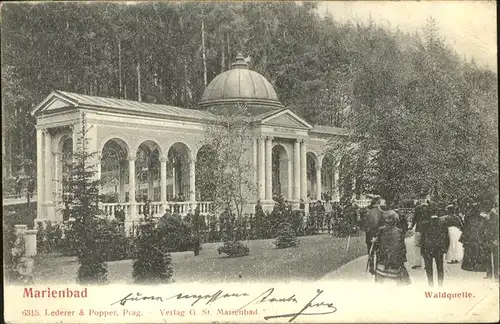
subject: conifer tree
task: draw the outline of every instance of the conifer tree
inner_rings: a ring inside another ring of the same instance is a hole
[[[77,281],[80,283],[107,283],[107,269],[99,242],[99,231],[96,223],[96,218],[99,212],[99,188],[100,180],[96,178],[96,166],[93,162],[97,152],[89,152],[87,147],[88,139],[86,136],[89,130],[85,118],[85,114],[82,112],[81,125],[81,129],[78,133],[77,147],[73,154],[73,162],[69,171],[69,176],[63,182],[63,186],[68,196],[69,216],[75,219],[72,226],[75,233],[75,242],[79,265]]]
[[[295,234],[295,232],[290,224],[286,222],[284,222],[279,230],[276,238],[274,242],[275,246],[279,249],[284,248],[293,247],[297,246],[299,242]]]
[[[136,252],[136,257],[133,266],[133,276],[136,283],[167,283],[173,274],[173,271],[171,263],[171,256],[166,249],[161,238],[160,231],[158,231],[152,223],[146,223],[141,226],[141,231],[139,236],[136,240],[137,249]]]

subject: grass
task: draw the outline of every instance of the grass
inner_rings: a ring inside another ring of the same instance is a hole
[[[199,256],[195,257],[192,251],[171,253],[174,270],[174,281],[179,282],[220,282],[243,281],[264,281],[317,280],[337,269],[344,264],[366,253],[366,249],[363,235],[351,238],[346,252],[348,238],[338,238],[325,234],[312,236],[300,237],[300,243],[296,248],[276,249],[273,243],[273,239],[248,241],[244,242],[250,249],[250,255],[237,258],[230,258],[218,255],[217,249],[223,243],[204,243]],[[62,284],[75,282],[78,265],[76,257],[63,257],[56,254],[36,255],[36,264],[34,276],[35,282],[52,283]],[[132,283],[132,260],[108,262],[108,279],[113,283]]]

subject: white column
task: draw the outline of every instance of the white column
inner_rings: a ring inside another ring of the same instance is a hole
[[[252,159],[253,167],[253,182],[256,187],[255,187],[257,190],[258,186],[258,149],[257,140],[255,137],[252,142],[252,147],[253,161]],[[259,198],[258,192],[256,192],[256,200],[260,199]]]
[[[292,194],[293,192],[293,183],[294,185],[293,176],[293,160],[292,156],[288,156],[287,163],[287,186],[288,184],[287,193],[287,200],[292,200],[293,198]]]
[[[124,166],[122,162],[120,162],[119,169],[119,196],[121,201],[123,202],[125,199],[125,183]]]
[[[195,177],[195,169],[196,157],[194,153],[194,152],[191,153],[190,162],[190,166],[189,170],[190,176],[189,175],[190,185],[190,201],[194,204],[196,200]]]
[[[265,194],[266,200],[272,200],[272,146],[272,137],[267,137],[266,140],[266,154],[265,158],[266,168],[266,173],[265,177],[266,177],[265,181],[266,185]]]
[[[322,161],[319,156],[317,159],[316,172],[316,198],[317,200],[321,200],[322,186],[322,179],[321,175],[322,165]]]
[[[135,219],[137,215],[136,204],[136,198],[135,200],[136,192],[135,193],[136,186],[135,182],[136,180],[135,169],[135,164],[136,158],[134,155],[133,157],[129,157],[128,162],[129,160],[129,202],[130,206],[129,207],[129,220]]]
[[[264,201],[265,197],[265,139],[262,137],[258,139],[259,153],[258,174],[259,178],[258,180],[259,186],[259,199]]]
[[[54,201],[54,197],[55,193],[53,184],[55,175],[54,174],[53,160],[52,145],[52,137],[49,131],[47,129],[44,136],[45,150],[45,171],[44,169],[45,192],[44,194],[45,202],[46,218],[55,221],[55,209],[53,205]]]
[[[160,200],[162,203],[166,202],[167,189],[166,186],[167,178],[166,180],[167,175],[166,172],[167,160],[163,158],[160,161]]]
[[[102,176],[101,171],[101,164],[102,156],[99,154],[97,154],[96,157],[96,176],[97,180],[101,180]],[[99,188],[101,192],[101,185],[99,185]]]
[[[293,199],[295,200],[299,200],[301,196],[300,195],[300,143],[297,139],[294,143],[294,148],[293,155],[294,159],[293,164],[294,168],[293,185],[294,190]]]
[[[45,152],[45,160],[44,162],[46,167],[44,172],[45,176],[45,201],[48,202],[52,201],[52,197],[53,193],[52,190],[53,172],[52,159],[51,140],[51,136],[47,129],[44,134]]]
[[[307,160],[306,156],[307,150],[307,146],[304,140],[301,142],[300,157],[300,163],[301,167],[300,172],[301,199],[305,199],[303,200],[306,201],[307,195]]]
[[[43,135],[44,130],[37,128],[36,132],[37,148],[37,188],[36,192],[37,198],[37,219],[45,219],[46,216],[42,207],[42,203],[44,202],[45,198],[43,194],[44,190],[44,181],[43,177],[44,173],[44,162],[43,147],[44,133]]]
[[[172,194],[174,198],[176,195],[176,170],[174,165],[172,168]]]

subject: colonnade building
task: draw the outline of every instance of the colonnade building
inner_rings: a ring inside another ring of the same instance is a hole
[[[207,87],[196,109],[187,109],[178,107],[127,100],[99,97],[59,91],[54,91],[31,112],[36,117],[37,147],[37,220],[62,221],[61,205],[63,194],[61,180],[67,172],[79,134],[83,112],[87,126],[87,150],[97,152],[96,161],[98,176],[102,181],[101,192],[115,198],[102,203],[102,209],[112,217],[118,204],[125,208],[128,222],[141,217],[143,201],[136,197],[148,197],[154,214],[161,214],[176,201],[182,214],[198,206],[203,213],[209,211],[211,202],[205,201],[196,187],[196,170],[198,157],[203,148],[207,125],[217,120],[216,110],[244,103],[253,121],[252,126],[253,141],[249,156],[253,167],[253,179],[256,190],[249,194],[248,210],[252,210],[256,201],[260,200],[266,210],[273,206],[272,194],[281,194],[297,208],[299,201],[320,200],[325,193],[333,200],[339,199],[339,159],[327,152],[329,141],[346,136],[346,129],[311,124],[281,104],[272,85],[261,74],[249,69],[246,60],[239,53],[231,69],[216,76]]]

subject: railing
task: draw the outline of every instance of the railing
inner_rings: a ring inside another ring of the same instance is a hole
[[[359,208],[368,207],[370,205],[371,201],[371,199],[360,199],[358,200],[354,200],[354,201],[357,205]]]
[[[182,215],[180,216],[185,216],[189,211],[194,212],[193,207],[193,205],[197,205],[200,210],[200,214],[204,215],[209,213],[213,211],[213,202],[168,202],[164,203],[160,202],[150,202],[150,210],[151,216],[156,217],[162,216],[164,212],[169,211],[172,213],[176,213]],[[118,206],[121,206],[127,216],[130,212],[130,203],[101,203],[100,208],[103,212],[108,218],[114,218]],[[146,203],[140,202],[142,203],[136,203],[137,209],[137,216],[143,216]]]

